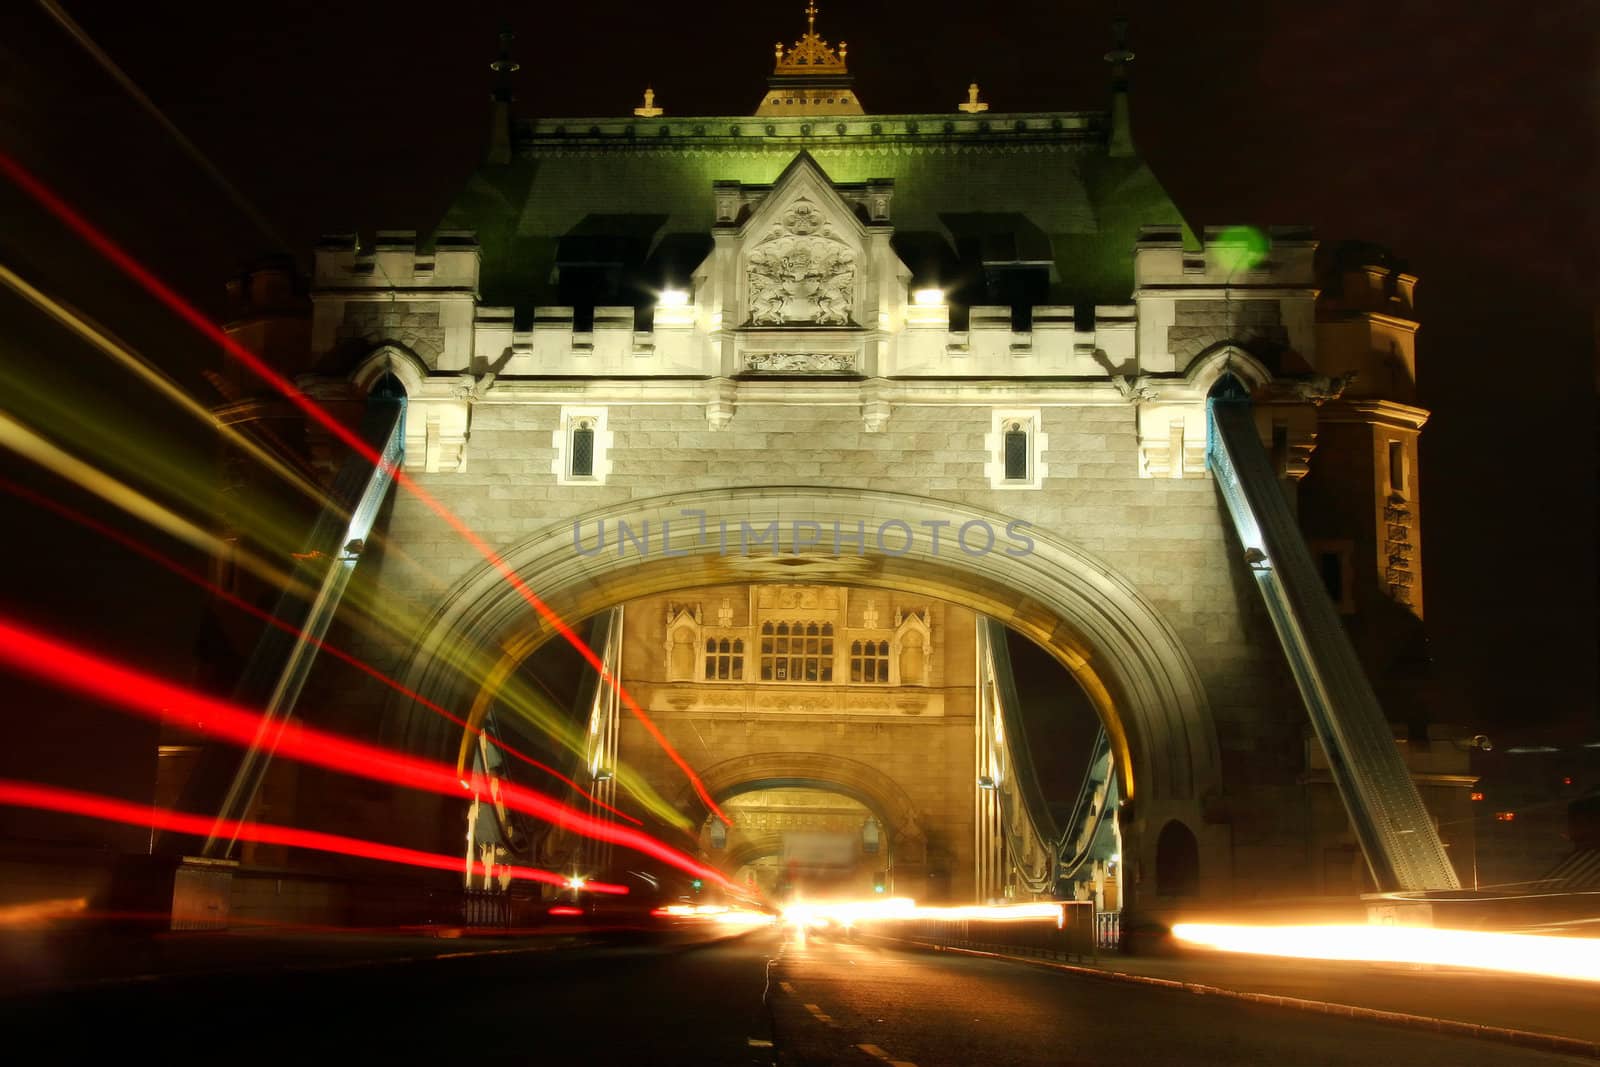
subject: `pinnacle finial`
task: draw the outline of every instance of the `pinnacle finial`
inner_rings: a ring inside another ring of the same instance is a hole
[[[815,34],[815,18],[818,11],[814,0],[807,4],[806,12],[808,19],[808,34]]]
[[[1115,69],[1119,70],[1128,63],[1134,60],[1135,55],[1127,46],[1127,38],[1128,20],[1124,17],[1113,18],[1112,29],[1113,48],[1105,54],[1104,59],[1113,65]]]
[[[507,27],[499,33],[500,49],[498,58],[489,65],[495,76],[494,99],[510,102],[513,98],[510,85],[510,75],[520,69],[520,64],[511,58],[511,45],[516,35]]]
[[[1129,111],[1129,82],[1128,65],[1134,60],[1134,53],[1127,46],[1127,19],[1119,17],[1113,20],[1113,49],[1105,54],[1105,59],[1112,67],[1111,89],[1112,93],[1108,150],[1112,157],[1130,157],[1135,155]]]
[[[510,52],[512,43],[516,35],[507,27],[499,33],[500,49],[498,58],[490,64],[490,69],[498,74],[505,75],[520,69],[520,64],[511,59]]]

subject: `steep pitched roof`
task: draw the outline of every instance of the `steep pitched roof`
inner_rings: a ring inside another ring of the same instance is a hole
[[[517,307],[522,318],[535,306],[579,302],[562,279],[604,271],[618,293],[606,302],[644,304],[663,283],[684,281],[710,249],[714,214],[713,182],[772,183],[805,149],[837,184],[891,178],[896,250],[918,278],[956,291],[979,292],[986,267],[1048,267],[1048,290],[1038,304],[1126,303],[1132,290],[1132,251],[1141,224],[1183,225],[1184,220],[1142,160],[1108,153],[1106,119],[1100,113],[1066,113],[833,117],[820,121],[718,117],[658,119],[551,119],[519,124],[511,163],[485,166],[470,180],[440,225],[476,230],[483,247],[482,293],[485,303]]]

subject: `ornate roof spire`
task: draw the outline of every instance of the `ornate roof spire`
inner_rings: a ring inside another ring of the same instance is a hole
[[[864,113],[853,93],[853,80],[849,75],[846,61],[848,46],[842,40],[836,50],[816,30],[817,4],[809,0],[806,7],[807,31],[795,44],[786,49],[780,41],[774,47],[774,71],[769,80],[769,89],[757,115],[804,115],[813,116]]]
[[[780,43],[776,48],[775,75],[804,74],[815,72],[846,74],[845,58],[847,51],[847,44],[841,40],[837,53],[816,31],[815,25],[818,8],[814,2],[809,2],[806,9],[808,24],[807,32],[793,47],[785,51]]]

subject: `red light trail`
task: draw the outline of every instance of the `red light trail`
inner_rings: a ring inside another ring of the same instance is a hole
[[[218,345],[352,450],[377,467],[388,466],[379,453],[289,381],[223,331],[11,157],[0,152],[0,171],[99,253],[195,329]],[[452,511],[399,469],[392,470],[393,480],[458,533],[509,583],[518,594],[597,671],[602,681],[613,688],[624,705],[689,780],[704,804],[723,822],[732,825],[695,773],[616,677],[606,670],[600,657],[518,576],[501,555]]]
[[[264,720],[260,715],[68,646],[0,616],[0,663],[156,720],[244,746],[255,740]],[[289,758],[346,774],[457,798],[466,790],[474,796],[491,799],[483,776],[475,773],[470,781],[458,777],[454,767],[286,721],[275,725],[275,750]],[[501,782],[499,799],[506,807],[586,836],[624,846],[695,875],[733,888],[723,875],[641,831],[601,821],[543,794],[509,782]]]
[[[195,815],[37,783],[0,779],[0,804],[77,815],[138,826],[150,826],[183,834],[206,835],[218,822],[215,817]],[[282,845],[416,867],[453,871],[466,871],[464,859],[335,834],[261,823],[224,820],[222,825],[239,839],[265,844]],[[494,870],[508,870],[513,878],[570,888],[570,878],[542,869],[508,865]],[[608,895],[627,895],[628,886],[586,880],[583,889]],[[485,874],[483,863],[473,862],[472,874]]]
[[[0,477],[0,489],[21,497],[60,516],[90,529],[174,573],[234,607],[278,629],[295,636],[301,636],[301,631],[211,582],[130,536],[60,503]],[[556,778],[589,800],[635,825],[643,826],[642,821],[625,813],[594,796],[569,777],[466,722],[443,707],[415,692],[350,654],[319,639],[307,637],[319,650],[353,667],[486,741],[502,751]]]

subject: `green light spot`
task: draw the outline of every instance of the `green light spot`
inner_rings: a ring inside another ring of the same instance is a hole
[[[1223,230],[1212,242],[1212,249],[1216,263],[1231,274],[1253,269],[1265,260],[1270,248],[1270,240],[1266,234],[1256,228],[1248,226],[1232,226]]]

